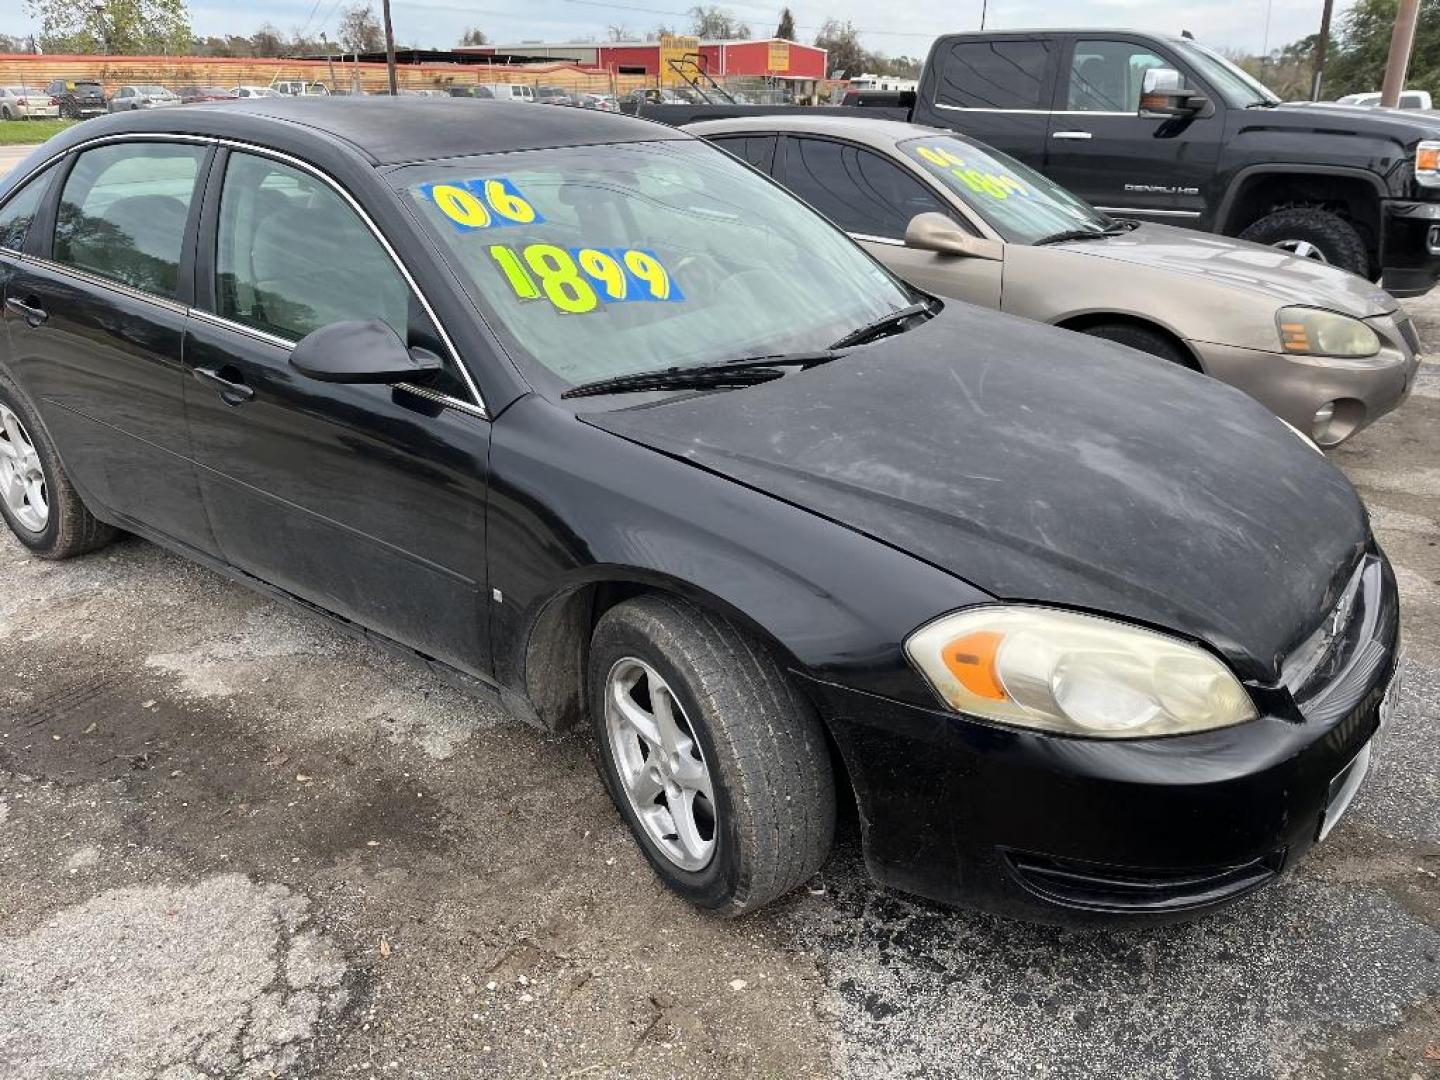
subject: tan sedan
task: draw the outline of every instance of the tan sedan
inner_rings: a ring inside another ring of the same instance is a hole
[[[870,117],[808,116],[796,113],[700,122],[688,127],[769,174],[835,222],[893,271],[927,292],[963,300],[1112,340],[1197,369],[1243,389],[1324,447],[1337,445],[1402,402],[1413,384],[1420,346],[1414,327],[1395,299],[1374,284],[1336,268],[1268,247],[1173,227],[1111,219],[1011,157],[951,132]]]

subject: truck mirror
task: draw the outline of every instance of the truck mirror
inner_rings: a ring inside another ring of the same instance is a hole
[[[1209,100],[1184,88],[1182,77],[1177,70],[1166,68],[1151,68],[1143,71],[1141,92],[1138,105],[1139,116],[1155,117],[1193,116],[1209,105]]]

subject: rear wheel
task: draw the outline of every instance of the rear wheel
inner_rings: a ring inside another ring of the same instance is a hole
[[[1086,327],[1082,332],[1088,335],[1106,339],[1155,356],[1194,370],[1199,370],[1194,358],[1171,338],[1157,330],[1133,324],[1123,323],[1107,323]]]
[[[51,559],[65,559],[97,549],[112,540],[115,530],[92,516],[72,486],[47,435],[28,403],[9,380],[0,374],[0,515],[20,542],[38,556]]]
[[[621,603],[603,616],[594,632],[589,665],[589,700],[603,780],[652,866],[670,888],[703,909],[731,917],[750,911],[802,884],[821,867],[831,847],[835,815],[834,781],[822,728],[815,712],[766,651],[732,624],[675,597],[649,596]]]
[[[1280,248],[1300,257],[1330,264],[1367,278],[1371,277],[1369,255],[1363,238],[1353,224],[1336,213],[1313,207],[1292,207],[1270,213],[1254,222],[1239,234],[1241,239]]]

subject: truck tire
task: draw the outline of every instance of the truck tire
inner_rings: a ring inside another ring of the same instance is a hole
[[[1273,212],[1255,221],[1240,233],[1240,239],[1281,248],[1299,256],[1327,263],[1369,279],[1374,276],[1370,270],[1370,259],[1364,240],[1354,226],[1344,218],[1330,211],[1307,207],[1292,207]]]
[[[1080,332],[1115,342],[1193,370],[1200,370],[1192,355],[1163,333],[1147,327],[1128,323],[1103,323],[1086,327]]]
[[[801,885],[819,870],[831,848],[836,814],[834,780],[827,742],[815,711],[766,649],[728,621],[674,596],[650,595],[623,602],[604,614],[594,631],[588,667],[589,705],[602,775],[612,798],[657,874],[671,889],[704,911],[731,917],[751,911]]]

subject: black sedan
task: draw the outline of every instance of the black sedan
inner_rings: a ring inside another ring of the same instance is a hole
[[[817,215],[732,157],[680,131],[610,114],[432,100],[258,100],[107,118],[63,134],[28,157],[0,189],[0,253],[6,317],[0,342],[0,510],[21,543],[43,558],[79,556],[126,529],[374,638],[498,696],[515,715],[552,730],[588,724],[613,799],[662,879],[698,906],[733,916],[806,881],[827,858],[839,800],[856,802],[867,864],[882,883],[1038,920],[1196,913],[1247,893],[1289,867],[1336,823],[1364,776],[1396,662],[1397,588],[1354,490],[1311,444],[1238,391],[1123,348],[916,293]]]

